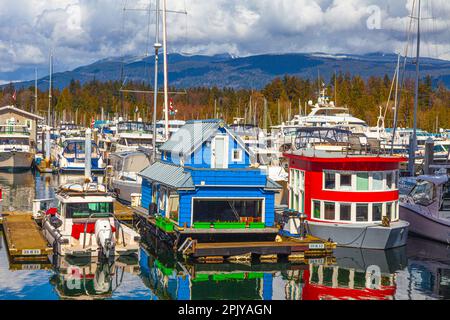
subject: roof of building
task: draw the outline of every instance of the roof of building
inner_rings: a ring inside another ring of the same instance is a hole
[[[26,111],[15,107],[16,106],[5,106],[0,108],[0,112],[2,111],[9,110],[13,112],[20,113],[28,117],[33,118],[37,120],[44,120],[44,118],[40,116]]]
[[[158,161],[152,165],[142,171],[139,175],[143,177],[162,184],[169,187],[176,189],[182,189],[191,190],[195,189],[195,187],[190,173],[185,171],[182,167]]]
[[[195,120],[187,121],[185,125],[178,130],[169,140],[160,147],[160,151],[165,152],[170,152],[179,155],[188,156],[197,150],[203,143],[205,141],[209,140],[216,132],[218,128],[223,128],[250,154],[251,152],[245,145],[241,139],[228,129],[222,120],[216,119],[212,119],[208,120]]]
[[[367,161],[371,161],[375,160],[381,162],[405,162],[406,158],[403,157],[379,154],[358,152],[348,153],[344,151],[330,151],[318,150],[311,148],[307,148],[309,149],[305,149],[284,153],[284,156],[290,158],[304,158],[305,160],[321,162],[335,162],[337,158],[341,162],[357,161],[362,160]]]

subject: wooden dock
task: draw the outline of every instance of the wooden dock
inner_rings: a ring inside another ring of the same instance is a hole
[[[13,261],[44,261],[48,260],[48,255],[53,254],[53,249],[47,242],[33,218],[31,213],[23,212],[11,212],[9,213],[3,213],[3,228],[7,246],[10,257]]]
[[[119,221],[127,223],[131,223],[133,222],[134,212],[132,208],[123,204],[118,201],[114,201],[114,215]]]
[[[320,239],[312,237],[308,237],[302,240],[284,238],[278,242],[238,242],[216,243],[198,243],[194,240],[191,247],[184,253],[193,258],[206,261],[238,259],[239,260],[251,259],[253,257],[258,257],[261,262],[268,261],[277,261],[281,258],[285,258],[290,261],[303,260],[308,258],[321,257],[325,257],[332,254],[334,248],[336,247],[334,243],[324,241]]]

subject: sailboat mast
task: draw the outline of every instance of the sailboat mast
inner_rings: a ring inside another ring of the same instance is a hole
[[[394,149],[394,145],[397,127],[398,119],[399,98],[398,93],[399,86],[400,68],[400,54],[399,52],[398,57],[396,71],[396,80],[395,78],[396,84],[395,94],[394,111],[394,119],[392,135],[391,140],[391,156],[393,153]]]
[[[167,49],[167,27],[166,23],[167,17],[167,1],[163,0],[163,13],[162,17],[163,21],[163,40],[164,62],[164,104],[165,126],[165,137],[167,141],[170,137],[169,132],[169,121],[168,88],[168,72]]]
[[[48,126],[52,126],[52,115],[51,111],[52,105],[52,82],[53,64],[53,55],[51,52],[50,56],[49,77],[49,96],[48,115]]]
[[[35,110],[33,112],[37,114],[38,108],[38,87],[37,89],[38,81],[38,77],[37,68],[35,68],[35,98],[34,96],[35,100]]]
[[[157,114],[158,92],[158,77],[159,69],[158,71],[159,57],[159,50],[162,46],[159,42],[159,28],[160,6],[160,0],[156,0],[156,9],[155,32],[155,42],[154,46],[155,50],[155,59],[154,90],[154,95],[153,118],[153,161],[156,161],[157,151],[156,145],[157,133]]]
[[[413,131],[412,142],[410,145],[409,155],[408,170],[412,177],[415,173],[414,167],[415,163],[415,153],[417,146],[417,123],[418,103],[419,91],[420,69],[420,48],[421,36],[420,32],[421,32],[420,26],[421,18],[421,0],[418,0],[418,6],[417,29],[417,41],[416,64],[416,72],[415,91],[414,108]]]

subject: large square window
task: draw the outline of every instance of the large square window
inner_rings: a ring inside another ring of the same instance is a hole
[[[320,201],[313,201],[313,217],[316,219],[320,219],[321,217],[321,205]]]
[[[352,175],[350,174],[340,174],[340,187],[345,190],[349,190],[352,189]]]
[[[340,204],[340,220],[343,221],[351,221],[351,204]]]
[[[368,204],[357,204],[356,209],[356,221],[359,222],[367,222],[368,220]]]
[[[369,189],[369,175],[367,172],[363,172],[361,173],[357,173],[357,191],[368,191]]]
[[[377,204],[373,204],[372,211],[372,221],[381,221],[382,219],[383,204],[379,203],[375,203]]]
[[[334,190],[336,187],[336,174],[334,173],[326,172],[325,175],[325,189],[332,190]]]
[[[325,202],[325,220],[335,220],[335,203],[327,202]]]

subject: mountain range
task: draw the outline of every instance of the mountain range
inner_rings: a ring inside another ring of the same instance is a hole
[[[297,53],[295,54],[268,54],[244,57],[234,57],[228,54],[209,56],[172,54],[168,55],[170,86],[180,88],[203,87],[212,87],[249,88],[260,89],[275,78],[290,75],[313,79],[317,79],[318,73],[328,81],[335,72],[349,73],[353,75],[359,75],[366,79],[371,76],[393,75],[397,61],[396,54],[374,53],[361,55],[349,54]],[[54,86],[61,89],[69,85],[72,79],[85,83],[93,80],[104,81],[123,79],[124,83],[130,81],[138,81],[153,82],[154,66],[154,57],[139,58],[129,56],[125,57],[102,59],[86,66],[82,66],[70,71],[55,73],[53,77]],[[450,61],[428,58],[421,58],[421,76],[431,75],[435,84],[442,82],[450,88]],[[412,76],[415,71],[415,63],[410,58],[406,68],[408,76]],[[48,76],[38,80],[38,85],[41,90],[46,90],[48,86]],[[34,80],[14,83],[15,88],[34,86]],[[160,57],[160,71],[162,71],[162,57]],[[160,85],[162,82],[162,72],[160,72]]]

